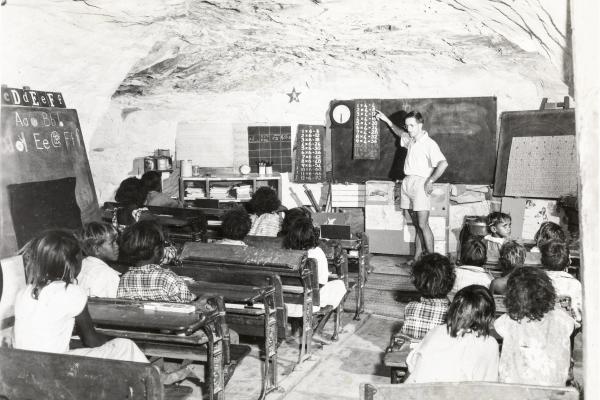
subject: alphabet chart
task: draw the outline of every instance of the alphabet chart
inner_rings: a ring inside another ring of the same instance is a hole
[[[354,142],[353,159],[380,159],[380,153],[379,126],[378,120],[374,116],[375,112],[379,107],[375,101],[371,100],[355,100]]]
[[[294,171],[294,182],[310,183],[321,182],[324,178],[323,147],[323,141],[325,130],[325,126],[307,125],[298,125],[296,140],[296,153]]]
[[[258,173],[258,162],[263,161],[272,163],[273,172],[292,172],[291,143],[291,126],[248,126],[248,153],[250,166],[252,172]]]
[[[563,136],[550,136],[516,137],[512,139],[507,173],[505,195],[510,196],[548,198],[557,198],[563,195],[577,193],[577,170],[575,140],[575,135],[565,135]]]

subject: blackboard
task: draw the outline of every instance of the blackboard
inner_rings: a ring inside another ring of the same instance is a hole
[[[248,153],[251,172],[258,173],[258,162],[263,161],[272,163],[273,171],[278,172],[292,172],[291,143],[291,126],[248,126]]]
[[[403,126],[406,113],[413,110],[421,112],[425,119],[424,128],[438,144],[448,161],[449,167],[438,182],[442,183],[493,184],[496,150],[496,129],[497,107],[495,97],[466,97],[460,98],[384,99],[380,100],[382,111],[391,118],[396,125]],[[331,130],[332,174],[336,182],[364,182],[368,180],[395,180],[404,178],[403,168],[406,150],[400,146],[399,140],[384,123],[379,122],[380,136],[380,154],[378,160],[357,160],[352,158],[353,135],[354,101],[341,101],[335,100],[330,103],[330,111],[340,102],[349,105],[352,115],[349,123],[339,124],[330,116]]]
[[[376,110],[380,108],[380,104],[376,100],[355,100],[354,109],[354,140],[353,159],[365,159],[378,160],[380,155],[380,143],[379,138],[380,134],[378,121],[374,116]]]
[[[13,188],[25,183],[51,181],[70,177],[75,179],[75,199],[80,211],[82,223],[100,219],[100,212],[83,139],[76,110],[72,109],[48,107],[32,107],[3,105],[1,112],[1,188],[0,196],[1,220],[0,226],[1,232],[0,257],[13,256],[18,249],[16,233],[10,209],[9,185]],[[73,194],[60,191],[54,195],[61,195],[67,208],[70,202],[69,198]],[[38,197],[48,196],[42,191],[34,191]],[[57,204],[57,199],[50,199],[52,204]]]
[[[323,142],[325,134],[325,126],[305,125],[299,124],[296,137],[296,153],[294,169],[294,181],[302,183],[311,183],[322,182],[324,178]]]
[[[501,113],[497,164],[496,169],[494,191],[494,196],[501,196],[510,195],[506,193],[507,183],[507,175],[514,138],[521,141],[531,139],[531,143],[541,143],[562,137],[574,142],[575,130],[575,109],[540,110],[505,112]],[[560,184],[572,184],[575,188],[578,180],[576,171],[572,172],[572,176],[566,177],[559,176],[566,171],[562,169],[566,163],[576,164],[576,156],[571,145],[570,151],[564,148],[558,149],[546,149],[540,148],[538,152],[532,147],[532,158],[549,157],[555,159],[560,156],[560,163],[552,162],[545,163],[544,171],[531,170],[525,167],[519,172],[521,176],[533,176],[539,172],[543,172],[556,177],[556,182]],[[569,194],[569,190],[565,189],[561,192],[565,185],[559,185],[553,194],[542,195],[525,190],[521,193],[509,193],[513,196],[557,198],[561,195]]]

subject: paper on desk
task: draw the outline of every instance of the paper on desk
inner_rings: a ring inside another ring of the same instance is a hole
[[[195,305],[190,304],[174,303],[162,303],[148,302],[143,304],[143,308],[146,310],[164,311],[169,312],[186,314],[194,312],[196,309]]]

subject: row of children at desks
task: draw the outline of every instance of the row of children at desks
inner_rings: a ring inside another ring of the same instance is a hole
[[[447,257],[435,253],[423,256],[413,267],[412,280],[421,296],[420,300],[407,303],[405,310],[405,319],[399,335],[412,344],[406,362],[410,373],[406,382],[418,383],[431,382],[484,381],[555,386],[565,386],[570,378],[571,356],[571,336],[582,322],[582,284],[567,272],[570,263],[568,246],[561,227],[548,221],[542,225],[536,235],[536,246],[532,250],[540,252],[540,265],[526,266],[526,249],[522,244],[510,239],[510,216],[500,213],[493,213],[488,218],[490,235],[485,237],[470,236],[462,245],[459,265],[453,267]],[[488,252],[497,251],[500,276],[490,274],[486,264]],[[506,313],[498,317],[494,295],[502,295]],[[570,299],[565,310],[559,299]],[[502,342],[500,353],[498,341]]]
[[[41,233],[31,240],[21,251],[24,260],[27,285],[17,295],[15,306],[14,347],[27,350],[74,354],[127,361],[149,362],[134,342],[127,339],[112,339],[96,331],[87,306],[88,296],[186,303],[194,302],[196,295],[190,291],[185,278],[178,275],[167,266],[175,254],[165,250],[165,239],[160,225],[155,221],[143,218],[143,209],[131,207],[129,224],[101,222],[89,222],[79,234],[67,231],[54,230]],[[229,210],[222,218],[222,239],[218,243],[224,245],[244,245],[243,238],[253,231],[255,235],[274,236],[281,235],[284,248],[308,251],[308,256],[317,260],[318,278],[321,289],[321,308],[329,305],[336,308],[347,292],[342,280],[329,280],[328,264],[324,253],[319,247],[319,235],[306,209],[289,209],[284,219],[277,211],[280,205],[277,195],[272,189],[264,187],[256,191],[252,200],[255,213],[253,219],[242,206]],[[137,200],[142,197],[132,189],[140,184],[127,178],[117,192],[120,199],[126,193]],[[69,349],[74,323],[78,325],[84,349]],[[108,265],[118,260],[125,261],[129,267],[122,275]],[[185,378],[185,374],[176,370],[176,374],[164,375],[165,384]],[[287,313],[291,317],[302,317],[302,309],[292,310],[293,303]],[[235,344],[237,334],[230,332],[231,342]]]

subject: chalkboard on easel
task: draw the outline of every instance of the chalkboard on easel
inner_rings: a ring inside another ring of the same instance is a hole
[[[76,110],[54,107],[11,105],[14,101],[8,96],[3,95],[12,89],[2,87],[1,131],[1,190],[0,194],[1,222],[0,227],[1,231],[0,258],[14,255],[27,236],[36,233],[19,226],[15,230],[15,222],[12,216],[11,207],[24,222],[34,215],[38,219],[48,218],[48,221],[36,221],[35,226],[47,228],[73,228],[87,222],[100,219],[100,212],[83,139]],[[29,200],[31,216],[21,214],[25,212],[18,207],[23,204],[21,199]],[[55,215],[62,215],[66,220],[54,220]],[[80,214],[80,221],[72,220]],[[73,196],[78,209],[74,208]],[[64,203],[65,210],[59,209]],[[43,212],[45,206],[47,211]]]
[[[415,110],[421,112],[425,119],[424,128],[438,144],[448,161],[449,167],[438,182],[442,183],[493,184],[496,155],[496,129],[497,107],[495,97],[466,97],[462,98],[384,99],[380,100],[380,108],[397,126],[404,126],[404,116],[410,111]],[[354,100],[339,101],[335,100],[330,103],[330,112],[339,104],[345,104],[349,109],[351,114],[347,122],[336,122],[334,116],[330,114],[331,124],[331,140],[332,172],[334,180],[338,182],[364,182],[368,180],[395,180],[404,178],[403,168],[406,150],[400,146],[399,140],[381,121],[379,126],[380,134],[380,152],[378,160],[362,160],[353,158]]]
[[[575,109],[557,109],[555,110],[539,110],[504,112],[500,116],[500,130],[498,155],[495,178],[494,196],[508,196],[542,198],[558,198],[563,195],[576,194],[578,178],[575,138]]]

